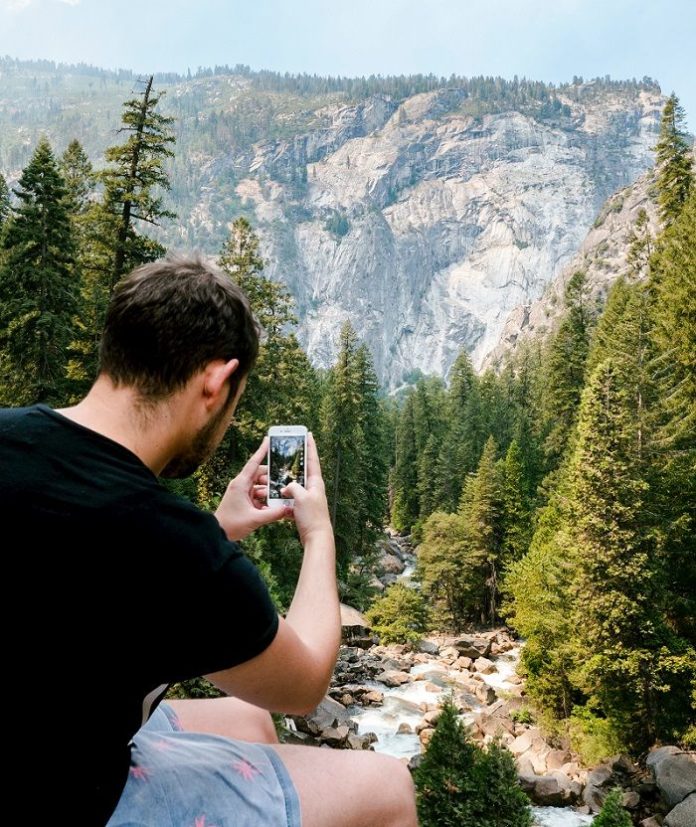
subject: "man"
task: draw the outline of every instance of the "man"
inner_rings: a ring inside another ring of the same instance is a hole
[[[328,688],[340,640],[334,544],[316,446],[309,436],[307,487],[289,484],[294,510],[270,509],[264,505],[266,440],[230,484],[214,517],[170,494],[156,478],[188,475],[215,450],[231,421],[258,350],[258,330],[244,295],[226,276],[197,259],[172,258],[140,268],[115,287],[102,338],[98,378],[86,397],[75,406],[56,411],[44,405],[0,412],[0,509],[5,537],[16,537],[6,558],[11,593],[22,610],[12,617],[14,642],[5,652],[11,669],[23,681],[11,700],[14,720],[20,721],[19,756],[10,761],[19,783],[31,778],[38,793],[22,803],[23,819],[33,824],[138,825],[208,827],[267,825],[300,826],[416,825],[413,789],[408,769],[398,760],[373,753],[329,750],[278,743],[268,710],[304,714],[316,707]],[[257,527],[283,517],[294,518],[305,553],[298,582],[287,617],[279,617],[261,577],[237,543]],[[169,683],[203,674],[235,698],[160,703]]]

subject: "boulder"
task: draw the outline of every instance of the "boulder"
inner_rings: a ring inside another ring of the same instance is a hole
[[[390,553],[385,553],[381,558],[380,565],[384,573],[395,574],[401,574],[406,566],[401,559],[395,555]]]
[[[657,765],[665,758],[672,755],[678,754],[682,752],[677,746],[670,745],[651,750],[646,759],[646,766],[654,772]]]
[[[495,690],[490,686],[484,683],[480,683],[475,690],[475,696],[483,703],[487,705],[493,704],[498,699]]]
[[[473,668],[478,672],[485,674],[489,674],[497,671],[496,667],[494,663],[488,659],[484,657],[478,657],[473,663]]]
[[[632,810],[636,809],[640,804],[640,795],[634,790],[631,790],[624,792],[621,801],[622,806],[627,809]]]
[[[665,820],[665,827],[694,827],[696,824],[696,793],[692,793],[668,813]]]
[[[417,647],[419,652],[432,655],[437,655],[439,651],[439,645],[433,641],[428,639],[423,639],[418,642]]]
[[[533,739],[533,735],[530,729],[516,737],[509,747],[510,752],[515,756],[520,756],[531,748]]]
[[[524,775],[519,777],[520,785],[534,803],[544,806],[561,806],[564,802],[564,791],[558,779],[553,776]]]
[[[345,725],[341,725],[337,727],[328,727],[322,730],[320,737],[322,741],[331,745],[332,746],[338,746],[345,742],[349,733],[349,728]]]
[[[561,770],[565,772],[564,766],[573,760],[570,751],[559,749],[551,749],[546,756],[546,764],[549,770]]]
[[[437,722],[441,716],[442,710],[438,708],[434,710],[426,712],[424,716],[423,715],[423,720],[427,722],[429,726],[434,726]]]
[[[491,640],[487,640],[483,638],[478,639],[474,639],[462,637],[454,640],[452,645],[458,649],[460,655],[470,657],[473,659],[490,654],[491,650]]]
[[[390,671],[385,671],[375,676],[375,679],[385,684],[390,687],[394,687],[399,686],[405,683],[410,682],[411,678],[409,674],[402,671],[392,670]]]
[[[677,752],[666,756],[654,765],[655,780],[665,802],[670,810],[685,799],[690,794],[696,792],[696,759],[693,755],[683,752]]]
[[[444,646],[439,650],[439,654],[441,658],[452,663],[457,660],[460,655],[459,651],[455,647],[451,646]]]
[[[413,730],[411,726],[408,722],[401,722],[398,727],[396,734],[412,734]]]
[[[419,740],[423,747],[427,747],[434,734],[435,728],[428,727],[421,730],[419,734]]]
[[[640,823],[640,827],[662,827],[661,823],[653,816],[643,819]]]
[[[459,656],[453,664],[460,669],[465,670],[469,670],[471,667],[473,662],[470,657]]]
[[[355,733],[349,733],[347,737],[345,746],[350,749],[359,750],[368,749],[370,744],[370,739],[365,735],[359,735]]]
[[[594,769],[588,776],[585,788],[583,792],[583,802],[590,808],[591,812],[600,812],[604,800],[609,790],[610,782],[612,778],[612,773],[609,765],[603,764]]]
[[[322,701],[312,712],[305,716],[291,716],[298,730],[314,735],[318,735],[325,729],[343,724],[348,725],[351,719],[349,714],[344,706],[327,695]]]
[[[363,694],[361,701],[364,705],[379,705],[383,703],[383,699],[384,697],[383,693],[377,690],[371,690]]]

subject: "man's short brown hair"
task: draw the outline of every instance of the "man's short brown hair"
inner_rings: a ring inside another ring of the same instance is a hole
[[[191,377],[212,360],[238,358],[239,366],[230,379],[230,399],[235,394],[241,380],[251,369],[258,355],[260,328],[253,316],[247,299],[242,291],[227,275],[199,257],[170,256],[143,266],[135,270],[116,285],[108,310],[100,348],[99,373],[107,374],[117,386],[133,386],[146,399],[154,401],[167,397],[184,386]]]

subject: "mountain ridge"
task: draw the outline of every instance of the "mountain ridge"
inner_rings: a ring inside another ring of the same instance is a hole
[[[177,118],[177,155],[170,168],[174,206],[183,218],[156,233],[167,246],[216,253],[233,217],[247,213],[260,234],[268,275],[287,284],[298,304],[301,341],[316,364],[328,365],[333,359],[338,328],[347,318],[372,348],[380,380],[393,389],[413,370],[446,375],[461,346],[469,349],[477,369],[496,344],[510,310],[535,300],[578,250],[605,199],[649,169],[663,98],[655,82],[582,81],[557,87],[525,80],[417,78],[328,79],[231,71],[227,74],[202,74],[169,85],[161,108]],[[122,100],[130,96],[131,77],[115,74],[27,74],[27,67],[0,60],[4,92],[0,101],[0,167],[14,179],[40,127],[60,150],[73,135],[84,142],[93,160],[114,137]]]

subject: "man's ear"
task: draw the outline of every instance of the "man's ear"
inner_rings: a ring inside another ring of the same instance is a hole
[[[216,407],[217,402],[222,395],[226,401],[228,392],[226,383],[239,366],[239,359],[232,359],[226,362],[219,360],[210,363],[205,370],[205,379],[203,388],[204,396],[207,405],[211,408]]]

